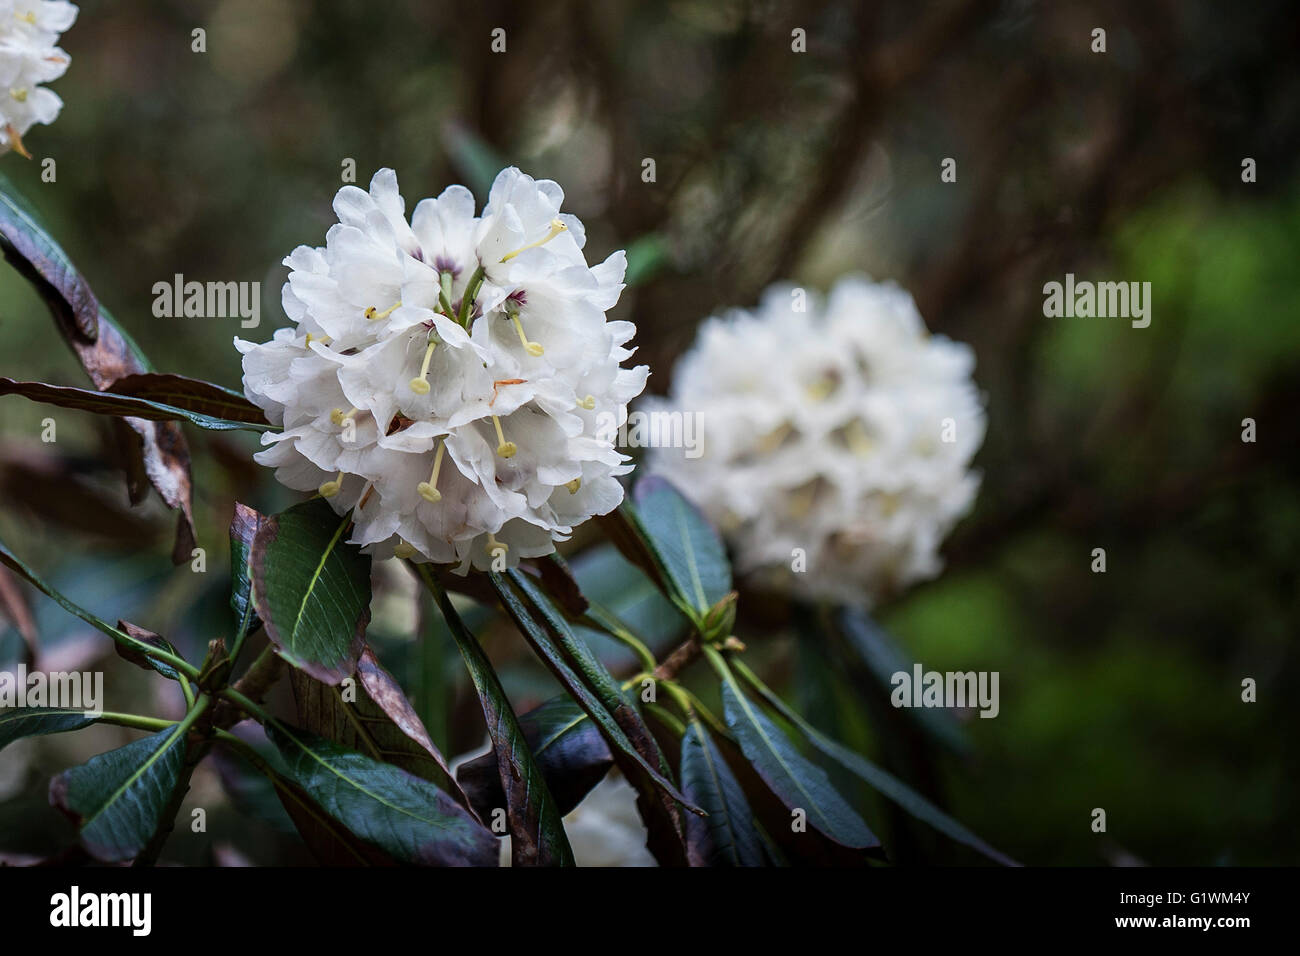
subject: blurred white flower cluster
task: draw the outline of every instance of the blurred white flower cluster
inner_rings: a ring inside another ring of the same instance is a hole
[[[790,286],[775,286],[766,291],[759,309],[707,320],[693,347],[677,364],[670,399],[648,403],[649,408],[700,415],[704,434],[704,455],[690,460],[680,449],[656,448],[649,467],[669,478],[719,526],[731,543],[738,569],[769,587],[802,597],[866,603],[940,571],[939,547],[950,528],[973,504],[980,478],[968,467],[985,434],[986,416],[971,376],[975,359],[969,346],[929,335],[910,295],[896,286],[853,277],[840,280],[824,302]]]
[[[56,45],[61,33],[69,28],[77,17],[78,9],[74,4],[60,0],[0,0],[0,96],[0,153],[12,149],[30,158],[21,138],[36,123],[48,124],[54,121],[63,105],[60,96],[40,85],[63,76],[70,62],[69,56]]]
[[[480,217],[471,192],[457,185],[417,204],[408,223],[394,172],[380,169],[367,191],[345,185],[333,201],[339,221],[329,229],[324,248],[299,247],[284,261],[292,270],[281,296],[293,325],[262,345],[235,340],[243,358],[245,392],[283,432],[267,435],[257,461],[275,467],[278,480],[296,490],[317,491],[341,514],[353,508],[352,540],[369,553],[485,569],[548,553],[579,523],[617,507],[624,495],[617,477],[632,468],[597,425],[626,419],[626,404],[644,389],[647,367],[621,368],[636,328],[629,322],[605,320],[621,293],[626,262],[622,250],[590,268],[583,255],[585,232],[578,218],[559,212],[564,193],[555,182],[535,180],[512,167],[499,173]]]

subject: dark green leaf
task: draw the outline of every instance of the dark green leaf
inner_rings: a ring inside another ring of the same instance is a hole
[[[532,755],[558,805],[561,816],[570,812],[605,775],[613,762],[607,743],[597,727],[568,695],[561,695],[518,717],[518,721]],[[458,765],[457,776],[474,806],[485,819],[493,808],[505,805],[494,751]]]
[[[742,751],[771,791],[792,811],[801,810],[805,812],[810,835],[813,829],[837,845],[851,851],[878,850],[879,841],[843,798],[832,786],[825,772],[802,755],[781,729],[745,697],[730,671],[717,653],[707,648],[705,652],[718,662],[725,722]]]
[[[224,419],[138,397],[66,386],[59,386],[38,382],[22,382],[0,377],[0,395],[16,394],[37,402],[104,415],[159,421],[185,421],[204,429],[218,431],[243,430],[262,432],[272,430],[269,424]]]
[[[524,733],[495,672],[478,642],[457,613],[446,592],[433,577],[427,565],[419,565],[415,568],[436,600],[452,635],[459,648],[481,703],[494,753],[512,837],[512,860],[517,865],[574,865],[574,858],[562,822],[562,814],[530,749]]]
[[[309,732],[274,721],[265,726],[268,738],[276,745],[286,763],[286,775],[302,788],[331,818],[400,862],[434,866],[494,866],[498,858],[498,840],[441,789],[392,765],[377,761]]]
[[[495,572],[489,575],[506,610],[532,648],[595,723],[609,743],[614,761],[638,793],[638,808],[648,828],[648,847],[662,865],[682,865],[686,864],[684,831],[676,801],[697,813],[703,812],[688,802],[671,781],[668,767],[651,733],[614,680],[543,595],[519,571],[511,571],[509,580],[520,590],[524,600],[514,593],[508,580]]]
[[[701,723],[693,719],[681,741],[681,780],[684,793],[709,814],[704,818],[689,816],[686,821],[688,853],[692,866],[763,866],[766,862],[761,841],[754,828],[753,815],[742,789]]]
[[[177,725],[95,757],[83,765],[66,771],[53,779],[50,785],[50,802],[77,822],[82,844],[90,854],[100,860],[111,862],[132,859],[142,851],[163,823],[162,815],[179,783],[186,756],[185,727]]]
[[[639,481],[635,487],[636,517],[679,601],[699,620],[732,590],[731,571],[721,539],[706,519],[667,481],[659,476],[652,475]]]
[[[350,515],[337,516],[324,499],[313,499],[260,522],[254,538],[251,559],[254,607],[264,624],[267,635],[284,659],[324,683],[337,684],[355,672],[370,614],[370,557],[345,541]]]
[[[114,627],[77,605],[49,585],[29,567],[12,553],[4,543],[0,541],[0,561],[18,574],[69,612],[112,638],[115,642],[143,655],[156,657],[159,652],[165,650],[140,640],[124,631]],[[170,666],[179,667],[176,661],[169,661]],[[189,676],[196,676],[196,670]]]
[[[955,840],[1004,865],[1019,865],[1011,858],[994,848],[888,772],[818,731],[760,682],[743,663],[737,663],[737,671],[763,698],[770,706],[801,731],[818,750],[858,776],[870,786],[914,816]]]
[[[79,730],[96,722],[98,718],[83,711],[69,708],[22,707],[0,709],[0,750],[19,738]]]

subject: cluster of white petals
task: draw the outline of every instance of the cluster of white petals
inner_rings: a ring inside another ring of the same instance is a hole
[[[284,262],[292,268],[281,299],[293,324],[262,345],[235,340],[243,355],[244,391],[282,431],[268,434],[257,461],[275,467],[278,480],[296,490],[319,491],[339,513],[353,511],[352,540],[368,553],[483,569],[549,553],[581,522],[616,508],[624,495],[618,477],[632,468],[613,445],[610,424],[625,421],[627,403],[645,388],[647,367],[622,368],[635,326],[605,319],[624,287],[625,255],[621,250],[592,268],[583,257],[584,229],[578,218],[559,212],[564,193],[555,182],[535,180],[512,167],[499,173],[480,216],[470,191],[458,185],[417,204],[408,223],[394,172],[380,169],[366,190],[344,186],[333,201],[339,221],[329,229],[324,248],[299,247]]]
[[[987,418],[972,378],[974,355],[968,346],[929,334],[909,294],[896,286],[852,277],[840,280],[824,302],[790,286],[774,286],[765,293],[760,308],[708,319],[676,368],[670,399],[650,402],[646,410],[699,415],[704,454],[691,459],[681,449],[654,448],[649,467],[670,479],[720,527],[732,546],[738,570],[775,589],[806,598],[864,602],[940,572],[939,545],[973,503],[980,481],[969,465],[983,440]]]
[[[39,84],[51,82],[64,74],[70,62],[69,56],[57,46],[60,34],[73,24],[79,11],[75,5],[64,0],[0,0],[0,153],[12,149],[28,156],[21,139],[35,123],[48,124],[54,121],[63,105],[60,96]]]

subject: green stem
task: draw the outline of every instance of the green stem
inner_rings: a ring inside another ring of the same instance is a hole
[[[595,603],[589,602],[588,612],[583,622],[603,631],[622,643],[635,653],[645,669],[652,672],[657,665],[656,658],[649,648],[618,620],[614,615]]]
[[[195,704],[195,699],[193,690],[188,679],[182,675],[179,682],[186,701],[187,710],[193,708]]]
[[[469,318],[472,313],[473,302],[477,295],[485,276],[485,269],[481,263],[472,274],[467,284],[465,292],[462,298],[458,320],[461,325],[467,327]]]
[[[264,725],[273,720],[270,714],[247,696],[231,687],[226,687],[218,691],[219,695],[236,704],[239,708]]]
[[[138,715],[112,712],[103,712],[98,719],[102,722],[137,729],[155,731],[166,729],[175,725],[175,721]]]

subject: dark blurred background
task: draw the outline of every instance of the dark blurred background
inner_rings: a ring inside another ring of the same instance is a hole
[[[1300,436],[1300,143],[1300,22],[1293,2],[754,2],[707,0],[514,3],[91,0],[62,42],[73,64],[53,87],[66,101],[60,120],[25,137],[33,162],[9,153],[0,165],[158,368],[240,387],[235,334],[262,340],[280,323],[281,260],[297,243],[322,244],[345,159],[354,159],[360,186],[381,166],[395,167],[408,205],[462,181],[480,198],[501,164],[559,181],[588,231],[588,259],[629,248],[629,288],[614,315],[635,320],[653,391],[663,392],[700,319],[726,306],[754,304],[766,283],[787,277],[823,289],[847,271],[894,279],[913,291],[930,329],[972,343],[991,416],[978,507],[948,542],[948,572],[877,610],[905,652],[935,669],[1000,671],[1000,717],[965,721],[966,756],[904,748],[865,713],[851,683],[783,629],[755,639],[767,673],[824,727],[886,761],[999,848],[1028,863],[1297,863],[1297,800],[1297,440]],[[125,616],[196,649],[227,630],[225,529],[235,497],[270,511],[291,500],[248,458],[253,440],[191,431],[203,576],[168,562],[172,518],[156,503],[130,510],[100,420],[0,399],[0,532],[15,550],[102,617]],[[69,840],[44,798],[47,776],[126,736],[103,727],[92,734],[18,745],[0,757],[0,852],[45,855]],[[8,267],[0,271],[0,375],[85,384],[40,301]],[[179,272],[189,280],[261,281],[262,328],[243,332],[237,319],[154,319],[152,285]],[[1043,318],[1042,285],[1065,276],[1153,283],[1153,322]],[[273,825],[215,813],[207,840],[179,832],[169,854],[188,860],[296,860],[300,851]],[[475,703],[460,686],[454,708],[436,708],[434,686],[455,690],[456,660],[413,692],[439,740],[457,752],[480,743]],[[375,623],[398,670],[416,628],[408,582],[384,577]],[[98,660],[107,645],[45,600],[38,602],[41,636],[68,661]],[[506,634],[490,645],[521,708],[552,692]],[[110,659],[109,707],[140,706],[150,678]],[[903,860],[964,862],[971,858],[923,835],[897,834]],[[196,800],[225,801],[212,775],[196,777]],[[0,638],[0,664],[18,652],[13,630]],[[41,419],[54,416],[59,442],[40,442]],[[1108,833],[1090,831],[1092,808],[1107,809]],[[1095,547],[1107,549],[1107,574],[1089,573]],[[940,162],[957,159],[957,182],[940,182]],[[1258,703],[1240,701],[1245,677],[1258,681]],[[43,158],[57,160],[57,182],[40,181]],[[1242,443],[1242,419],[1257,421],[1258,442]],[[505,29],[506,53],[490,52],[493,29]],[[206,53],[191,52],[193,29],[206,30]],[[1245,157],[1256,161],[1257,182],[1241,181]],[[1091,51],[1096,27],[1106,30],[1106,53]],[[794,29],[806,31],[806,53],[791,51]]]

